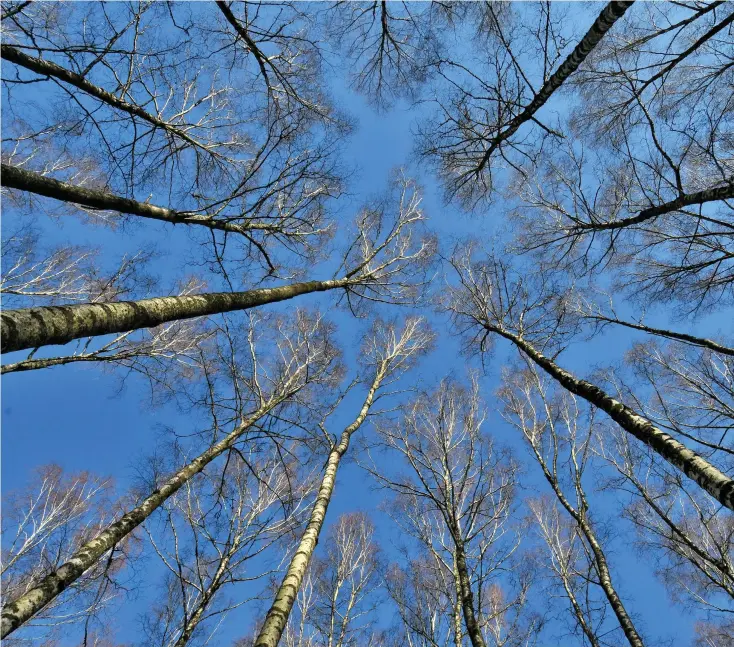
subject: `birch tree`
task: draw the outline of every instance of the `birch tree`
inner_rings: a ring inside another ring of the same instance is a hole
[[[567,390],[602,410],[624,430],[655,451],[672,465],[694,481],[706,492],[729,509],[734,509],[734,481],[717,467],[633,409],[611,396],[595,384],[575,376],[560,366],[554,359],[578,328],[575,318],[567,316],[569,309],[560,289],[542,272],[531,279],[519,277],[504,263],[492,256],[476,262],[471,249],[467,247],[455,254],[452,264],[458,276],[459,285],[449,288],[444,307],[452,314],[458,329],[466,334],[470,344],[475,344],[483,351],[493,335],[507,339],[525,356]]]
[[[590,272],[612,262],[617,286],[642,303],[676,304],[684,313],[696,312],[707,304],[731,302],[731,244],[733,181],[731,166],[724,151],[731,127],[730,91],[731,31],[734,15],[726,3],[710,2],[699,5],[640,5],[625,14],[618,27],[605,37],[572,81],[580,102],[579,109],[568,114],[574,135],[548,148],[533,171],[518,180],[518,216],[526,228],[519,238],[521,249],[534,251],[578,273]]]
[[[609,485],[624,496],[624,516],[634,525],[640,549],[650,557],[657,573],[666,586],[671,599],[688,607],[703,609],[707,612],[708,627],[712,634],[718,631],[731,638],[728,619],[731,613],[733,597],[731,519],[721,514],[717,504],[695,491],[679,476],[649,453],[631,445],[626,438],[611,432],[598,441],[598,452],[615,469],[617,476],[609,479]]]
[[[378,321],[364,343],[363,355],[367,371],[372,374],[365,399],[356,417],[343,431],[338,441],[330,436],[323,424],[322,429],[329,443],[329,453],[316,498],[311,510],[310,517],[270,609],[267,613],[255,643],[255,647],[275,647],[279,643],[320,535],[335,485],[336,477],[341,461],[349,447],[352,435],[364,424],[374,404],[384,394],[380,390],[394,381],[415,362],[416,358],[428,348],[432,341],[432,333],[426,328],[422,318],[407,319],[401,331],[397,325]]]
[[[191,6],[148,3],[136,6],[60,5],[23,5],[2,21],[6,37],[2,49],[6,111],[14,116],[11,136],[3,141],[3,184],[30,193],[43,205],[50,199],[64,202],[64,213],[80,210],[113,223],[124,217],[151,218],[205,230],[215,258],[224,249],[247,265],[261,266],[268,273],[287,272],[288,261],[313,258],[329,230],[325,204],[341,190],[335,145],[344,129],[322,87],[318,53],[306,14],[293,5],[273,9],[242,3]],[[45,106],[28,110],[35,100],[26,87],[44,84]],[[265,57],[262,52],[274,47],[278,54]]]
[[[279,407],[287,407],[289,402],[302,391],[307,394],[309,385],[324,383],[333,384],[338,354],[330,339],[331,331],[321,317],[299,312],[293,318],[275,323],[269,335],[251,328],[247,339],[251,360],[247,366],[246,378],[242,379],[244,366],[233,365],[235,384],[229,402],[212,402],[213,426],[203,452],[172,473],[163,475],[154,490],[139,498],[139,503],[80,547],[58,568],[52,570],[21,595],[7,602],[2,611],[2,635],[8,635],[31,618],[117,546],[187,482],[198,475],[216,458],[231,451],[239,443],[260,436],[256,424]],[[268,341],[269,336],[274,347],[262,354],[258,342]],[[224,419],[219,412],[223,410],[231,415],[231,420]],[[207,388],[210,394],[215,393],[210,382]],[[233,411],[229,403],[234,402],[238,407]]]
[[[281,638],[281,644],[291,647],[311,647],[317,645],[340,647],[383,644],[380,635],[374,627],[378,620],[376,613],[381,601],[382,567],[384,563],[373,525],[366,513],[343,513],[327,531],[321,550],[317,550],[304,576],[287,623]],[[235,643],[244,647],[252,647],[256,638],[254,634]]]
[[[278,540],[297,529],[305,511],[304,501],[310,490],[301,483],[294,465],[283,461],[281,453],[272,445],[260,449],[250,446],[232,454],[222,469],[206,469],[195,483],[189,481],[162,506],[162,514],[144,524],[144,530],[155,553],[165,567],[165,574],[161,586],[166,596],[145,618],[144,628],[147,644],[168,645],[207,644],[225,621],[229,612],[247,603],[248,599],[240,593],[248,586],[267,576],[270,571],[257,564],[257,558],[267,555]]]
[[[342,262],[334,278],[239,292],[206,293],[101,304],[88,303],[69,306],[51,306],[4,311],[2,315],[2,342],[4,352],[67,342],[75,339],[153,327],[169,322],[252,308],[297,297],[304,294],[334,290],[343,291],[350,305],[364,301],[396,303],[409,303],[415,300],[425,279],[427,266],[432,258],[435,243],[426,235],[422,235],[420,229],[424,217],[420,207],[420,196],[413,182],[402,177],[395,187],[397,206],[391,214],[383,201],[368,207],[357,216],[354,235],[344,253]]]
[[[642,647],[644,643],[613,582],[610,566],[594,519],[589,497],[585,490],[584,473],[591,463],[594,417],[592,413],[586,426],[581,419],[582,413],[572,395],[556,398],[532,366],[523,371],[513,371],[512,377],[507,373],[500,395],[505,405],[505,417],[524,437],[559,503],[573,521],[571,530],[564,533],[563,524],[554,519],[554,514],[539,502],[530,506],[553,557],[553,564],[558,566],[558,574],[580,627],[591,644],[602,644],[598,631],[580,607],[577,596],[573,592],[576,566],[572,547],[574,536],[577,532],[590,561],[593,581],[602,590],[627,642],[633,647]],[[571,535],[563,541],[562,534]]]
[[[382,577],[383,558],[375,537],[374,526],[365,513],[350,513],[340,516],[330,528],[326,538],[323,557],[315,557],[310,567],[313,571],[314,603],[306,620],[314,627],[316,643],[332,647],[346,647],[372,644],[375,637],[376,611],[380,602],[379,590]]]
[[[38,469],[26,489],[5,492],[3,506],[3,544],[2,575],[3,597],[5,601],[20,597],[30,590],[49,572],[57,568],[108,523],[113,509],[112,482],[89,473],[65,474],[58,465],[47,465]],[[70,586],[64,598],[52,601],[29,624],[29,632],[35,639],[52,640],[57,634],[71,626],[81,626],[92,632],[101,628],[100,620],[105,610],[121,592],[120,572],[126,561],[129,546],[123,542]]]
[[[497,183],[495,177],[501,168],[519,168],[533,159],[540,145],[526,135],[515,135],[520,131],[532,130],[530,124],[553,137],[563,137],[561,133],[534,116],[571,77],[633,3],[629,2],[609,2],[592,20],[587,32],[575,39],[575,47],[569,52],[567,46],[573,38],[563,28],[562,9],[540,4],[507,10],[488,8],[483,20],[494,37],[488,42],[489,54],[476,71],[460,60],[446,62],[444,70],[449,82],[446,97],[439,97],[435,114],[420,130],[420,151],[435,165],[449,196],[471,207],[484,198],[490,199]]]
[[[448,604],[434,603],[425,608],[410,608],[409,598],[402,593],[399,599],[400,615],[406,618],[408,632],[440,637],[441,632],[432,624],[442,622],[430,617],[429,610],[443,610],[450,625],[451,644],[460,645],[465,635],[474,647],[528,644],[538,628],[538,620],[525,609],[527,582],[513,592],[506,582],[497,581],[518,547],[518,539],[512,533],[509,520],[512,511],[516,464],[505,453],[493,449],[491,441],[481,430],[485,415],[475,380],[468,388],[448,380],[441,383],[434,393],[424,393],[410,404],[401,420],[378,425],[378,446],[399,456],[405,471],[394,476],[377,467],[376,458],[366,466],[381,485],[396,494],[398,506],[392,516],[407,535],[417,540],[423,558],[411,562],[412,567],[423,567],[427,561],[429,574],[417,581],[438,583],[439,589],[429,595],[436,601],[446,599]],[[415,576],[408,572],[395,582],[392,590],[399,591],[400,582]],[[414,592],[418,604],[430,594]],[[422,619],[422,627],[414,622]]]

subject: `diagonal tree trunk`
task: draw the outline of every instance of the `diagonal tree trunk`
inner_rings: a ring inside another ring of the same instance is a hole
[[[271,231],[277,229],[262,223],[241,224],[209,216],[166,208],[120,196],[101,190],[77,186],[8,164],[1,164],[3,186],[40,195],[62,201],[80,205],[93,209],[114,211],[174,224],[198,225],[217,230],[248,235],[255,231]]]
[[[267,613],[261,629],[253,647],[277,647],[286,625],[317,543],[331,498],[340,461],[348,449],[351,436],[358,430],[365,420],[371,407],[376,393],[388,372],[387,361],[381,361],[377,368],[376,374],[358,416],[342,433],[339,443],[330,452],[317,497],[312,510],[309,521],[270,609]]]
[[[142,119],[150,124],[162,129],[199,149],[209,152],[205,146],[189,135],[183,130],[149,113],[139,106],[128,102],[105,90],[91,83],[83,76],[65,68],[53,62],[31,56],[7,44],[1,44],[0,49],[0,55],[3,59],[41,75],[55,78],[76,88],[119,110]]]
[[[75,339],[154,327],[166,322],[247,309],[292,298],[308,293],[325,291],[347,286],[349,279],[303,282],[272,288],[263,288],[249,291],[225,293],[211,293],[153,298],[136,301],[36,307],[4,311],[0,316],[1,352],[6,352],[39,347],[52,344],[63,344]]]
[[[191,462],[166,480],[164,484],[153,492],[135,508],[127,513],[78,550],[70,560],[41,580],[37,585],[15,600],[3,606],[0,637],[4,638],[32,617],[78,578],[107,552],[125,538],[189,480],[204,469],[209,463],[229,449],[250,427],[288,396],[281,396],[263,405],[250,417],[227,436],[212,446]]]
[[[523,124],[532,119],[534,114],[545,104],[555,91],[559,89],[572,73],[574,73],[617,20],[622,17],[633,2],[612,1],[607,4],[588,31],[570,54],[535,95],[531,102],[516,116],[511,120],[507,126],[490,140],[489,146],[475,172],[479,173],[487,164],[491,156],[503,142],[513,135]]]
[[[538,351],[534,346],[519,336],[497,326],[484,324],[486,330],[506,338],[570,392],[576,394],[603,411],[625,430],[650,447],[671,464],[697,483],[703,489],[729,509],[734,510],[734,480],[703,458],[627,406],[613,398],[597,386],[584,380],[577,378]]]
[[[584,318],[596,321],[610,323],[647,333],[653,335],[667,338],[686,343],[695,346],[705,348],[724,355],[734,356],[734,348],[728,347],[706,338],[699,337],[685,333],[647,326],[640,323],[631,322],[598,314],[583,314]]]
[[[689,206],[697,206],[712,202],[726,200],[734,198],[734,177],[726,184],[718,187],[707,189],[692,193],[682,193],[673,200],[644,209],[634,216],[606,222],[591,222],[574,224],[570,229],[574,233],[579,233],[620,229],[642,223],[668,213],[680,210]]]

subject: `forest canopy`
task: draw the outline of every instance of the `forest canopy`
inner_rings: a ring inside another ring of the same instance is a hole
[[[267,1],[2,1],[2,277],[2,644],[71,647],[353,647],[734,646],[734,237],[734,3],[721,2]]]

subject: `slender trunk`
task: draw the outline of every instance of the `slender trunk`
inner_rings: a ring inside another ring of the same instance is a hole
[[[8,164],[1,163],[2,186],[35,194],[65,202],[81,205],[96,210],[114,211],[173,224],[198,225],[211,229],[242,234],[247,236],[256,231],[267,231],[274,228],[261,223],[240,224],[205,215],[183,211],[179,211],[116,195],[103,190],[77,186]]]
[[[176,136],[194,146],[208,152],[206,147],[191,137],[184,131],[149,113],[137,105],[126,102],[113,94],[91,83],[83,76],[47,60],[31,56],[7,44],[1,44],[0,49],[0,56],[6,60],[43,76],[52,77],[62,81],[84,92],[117,109],[139,118]]]
[[[510,121],[506,128],[491,139],[490,144],[478,167],[477,172],[481,171],[488,162],[492,154],[501,144],[515,133],[523,124],[532,119],[534,114],[545,104],[555,91],[559,89],[571,74],[575,72],[588,55],[597,45],[605,34],[634,2],[611,1],[607,4],[588,31],[570,54],[535,95],[531,102],[515,117]]]
[[[5,364],[0,367],[0,374],[33,370],[77,362],[96,361],[104,361],[108,358],[102,358],[89,355],[85,356],[72,356],[41,359],[30,359],[10,364]]]
[[[3,311],[1,317],[0,331],[2,342],[2,352],[7,352],[56,344],[63,344],[75,339],[154,327],[166,322],[247,309],[270,303],[286,300],[304,294],[329,290],[348,285],[348,280],[331,280],[302,282],[273,288],[264,288],[242,292],[218,293],[152,298],[134,301],[37,307]]]
[[[644,644],[615,589],[613,584],[605,555],[600,545],[584,511],[578,511],[568,500],[562,490],[555,475],[550,472],[537,448],[531,443],[532,448],[537,460],[541,466],[546,479],[551,486],[559,501],[580,528],[594,556],[594,562],[599,575],[600,585],[631,647],[644,647]],[[586,498],[577,481],[576,487],[583,503],[582,510],[586,503]]]
[[[615,589],[604,553],[592,529],[584,515],[578,515],[579,524],[593,552],[601,587],[631,647],[644,647],[644,644]]]
[[[351,436],[357,431],[366,418],[377,391],[387,372],[387,364],[378,365],[377,373],[358,416],[341,434],[340,442],[330,452],[317,497],[312,510],[309,521],[270,609],[267,613],[261,629],[253,647],[277,647],[284,630],[317,543],[318,539],[331,498],[340,461],[348,448]]]
[[[727,355],[734,356],[734,348],[727,347],[705,338],[698,337],[685,333],[656,328],[601,315],[590,315],[585,317],[597,321],[606,322],[655,335],[687,343],[694,346],[703,347],[718,353]]]
[[[4,638],[33,616],[90,568],[108,551],[131,533],[184,484],[201,471],[213,460],[230,448],[246,431],[254,423],[287,397],[283,396],[264,405],[246,421],[222,440],[213,445],[190,463],[170,477],[163,485],[154,491],[139,505],[127,513],[78,550],[70,559],[57,570],[49,574],[30,590],[3,607],[0,637]]]
[[[455,546],[455,552],[456,566],[459,578],[463,614],[467,632],[473,647],[486,647],[477,619],[474,604],[474,599],[463,543],[457,538]]]
[[[454,635],[454,643],[455,647],[462,647],[463,642],[462,619],[463,604],[462,603],[463,598],[461,589],[461,585],[456,560],[456,555],[454,552],[454,559],[453,572],[456,599],[454,603],[453,615]]]
[[[228,567],[231,558],[237,550],[240,542],[236,541],[225,556],[221,559],[216,572],[209,585],[202,595],[202,599],[189,620],[185,622],[181,635],[176,642],[174,647],[183,647],[187,644],[196,628],[201,620],[204,613],[220,586],[221,581]]]
[[[518,336],[497,326],[485,325],[486,330],[499,334],[512,342],[534,362],[569,391],[581,397],[607,414],[623,429],[650,447],[668,462],[694,481],[703,489],[729,509],[734,510],[734,480],[671,436],[661,430],[627,406],[613,398],[597,386],[584,380],[578,379],[539,352],[529,343]]]
[[[566,577],[562,575],[561,577],[564,589],[568,598],[569,598],[577,620],[583,632],[589,641],[591,647],[600,647],[597,637],[585,618],[583,611],[573,591],[569,585]]]

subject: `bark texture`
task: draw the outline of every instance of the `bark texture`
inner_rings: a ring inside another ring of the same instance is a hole
[[[75,339],[154,327],[166,322],[246,309],[289,299],[304,294],[329,290],[347,285],[347,280],[331,280],[296,283],[280,287],[228,293],[214,293],[154,298],[135,301],[37,307],[4,311],[0,317],[0,331],[2,342],[2,352],[6,352],[39,347],[52,344],[63,344]]]
[[[93,209],[114,211],[174,224],[201,225],[211,229],[243,234],[250,233],[255,230],[267,230],[268,226],[251,223],[246,225],[215,218],[205,215],[178,211],[123,197],[105,191],[72,185],[31,171],[3,163],[1,167],[2,171],[2,186],[24,191],[62,201],[81,205]]]
[[[545,104],[555,91],[559,89],[572,73],[574,73],[606,33],[635,1],[626,2],[613,1],[608,3],[588,31],[570,54],[544,84],[531,101],[517,116],[512,119],[504,130],[500,132],[493,138],[478,167],[477,172],[483,169],[496,149],[519,129],[521,125],[532,119],[534,114]]]
[[[211,447],[171,477],[159,488],[150,494],[140,505],[128,512],[93,539],[80,548],[71,559],[54,572],[50,573],[33,588],[18,598],[5,605],[2,610],[0,637],[4,638],[28,620],[78,578],[108,551],[126,537],[152,514],[163,502],[171,496],[191,478],[202,471],[209,463],[228,449],[246,432],[248,428],[279,403],[282,397],[262,407],[232,433]]]
[[[467,632],[473,647],[486,647],[475,613],[474,598],[465,553],[463,542],[459,539],[460,535],[458,530],[456,530],[456,545],[455,556],[460,588],[463,614]]]
[[[526,341],[511,332],[495,326],[485,325],[486,329],[504,337],[512,342],[540,367],[569,391],[581,397],[606,413],[626,431],[650,447],[671,464],[681,471],[727,508],[734,511],[734,479],[729,477],[703,458],[627,406],[613,398],[594,384],[575,377],[542,354]]]
[[[340,461],[348,448],[351,437],[363,423],[367,416],[377,390],[385,377],[387,369],[386,363],[382,363],[378,368],[377,373],[358,416],[342,433],[338,444],[330,452],[317,497],[312,510],[309,521],[283,580],[277,592],[273,603],[266,616],[261,629],[253,647],[276,647],[283,633],[317,543],[331,498]]]

